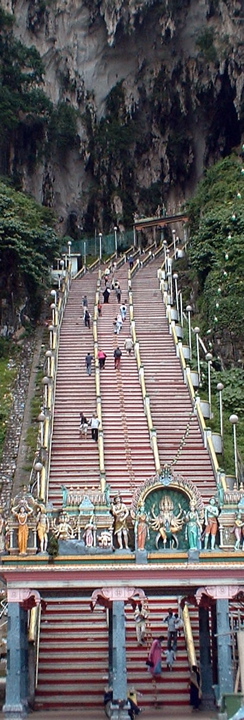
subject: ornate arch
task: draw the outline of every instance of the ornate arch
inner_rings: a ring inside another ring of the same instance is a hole
[[[133,497],[131,508],[132,517],[135,516],[137,508],[145,503],[146,500],[152,491],[166,489],[178,491],[188,499],[189,503],[192,501],[197,509],[201,522],[203,522],[204,516],[204,506],[202,497],[198,489],[191,480],[185,478],[181,475],[176,473],[166,465],[165,465],[161,473],[159,473],[147,479],[136,491]]]

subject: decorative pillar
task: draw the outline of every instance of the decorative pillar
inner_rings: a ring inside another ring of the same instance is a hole
[[[202,696],[203,706],[209,709],[213,707],[214,703],[214,697],[212,689],[213,681],[213,675],[211,659],[209,616],[209,609],[201,606],[199,609],[199,629],[200,651],[201,681],[202,679]]]
[[[233,675],[231,653],[231,642],[229,618],[229,602],[228,598],[221,599],[217,598],[216,602],[217,620],[217,637],[218,659],[218,670],[219,678],[218,676],[219,692],[220,696],[227,693],[233,693]]]
[[[29,681],[28,631],[27,624],[28,615],[27,611],[40,604],[41,600],[40,595],[36,590],[16,588],[8,590],[7,598],[8,602],[8,621],[7,644],[7,664],[6,687],[5,703],[3,709],[5,720],[19,720],[27,715],[28,709]]]
[[[128,709],[129,705],[127,699],[127,682],[126,659],[125,634],[125,626],[124,601],[118,600],[114,600],[112,606],[112,644],[113,666],[112,686],[113,692],[113,698],[111,706],[111,718],[114,720],[125,720],[129,719]]]
[[[139,601],[143,602],[146,598],[143,589],[124,586],[122,587],[106,587],[95,590],[92,594],[91,599],[91,608],[93,611],[97,603],[108,609],[109,628],[108,639],[109,669],[109,686],[112,690],[113,698],[111,705],[111,716],[112,720],[129,720],[129,704],[127,696],[126,648],[124,602],[131,602],[137,603]]]
[[[112,617],[113,619],[112,611],[112,607],[111,607],[107,609],[108,615],[108,664],[108,668],[109,686],[112,686],[113,676],[113,626]]]
[[[237,633],[237,641],[239,660],[240,675],[241,687],[241,692],[244,693],[244,635],[243,630],[239,630]]]
[[[217,638],[218,670],[218,683],[216,687],[216,695],[220,700],[223,694],[233,693],[234,682],[233,679],[233,673],[231,661],[231,640],[229,618],[229,600],[235,597],[240,591],[242,587],[231,585],[233,586],[212,586],[200,587],[197,591],[195,596],[198,605],[200,605],[203,594],[216,600]]]
[[[28,709],[28,645],[27,622],[27,611],[17,602],[10,602],[8,605],[8,622],[7,645],[7,666],[5,703],[3,709],[6,718],[16,719],[17,720],[26,716]]]

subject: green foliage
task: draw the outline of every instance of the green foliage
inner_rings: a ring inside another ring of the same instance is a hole
[[[125,109],[124,104],[125,96],[124,98],[123,80],[122,80],[114,86],[111,90],[106,99],[106,116],[111,120],[115,119],[117,120],[121,119],[125,119]]]
[[[153,183],[148,187],[140,188],[139,194],[140,200],[143,204],[145,208],[145,212],[148,214],[153,210],[154,213],[156,213],[157,207],[162,204],[163,190],[162,183],[159,179],[159,181]]]
[[[50,120],[48,133],[49,137],[50,148],[52,152],[55,146],[60,150],[65,151],[69,150],[76,146],[77,142],[77,123],[78,111],[70,105],[64,102],[60,102],[55,110],[53,110]]]
[[[224,408],[231,414],[237,414],[239,418],[244,420],[244,395],[243,391],[244,385],[244,372],[243,368],[232,368],[227,372],[215,373],[213,387],[215,391],[219,382],[223,383],[224,387],[223,392],[222,390],[223,404]]]
[[[43,82],[44,68],[41,58],[35,47],[25,47],[20,40],[16,40],[12,31],[12,17],[1,11],[0,18],[0,123],[2,130],[0,144],[4,161],[5,172],[8,173],[8,150],[11,143],[18,148],[17,152],[20,164],[22,152],[25,154],[25,161],[31,169],[45,151],[50,154],[56,148],[64,152],[74,147],[77,142],[77,111],[71,106],[64,102],[60,102],[56,108],[42,90],[41,86]]]
[[[53,558],[57,557],[59,550],[59,545],[58,538],[53,535],[51,535],[49,539],[48,546],[48,552],[51,558]]]
[[[9,414],[13,402],[12,389],[16,374],[16,366],[12,359],[16,352],[11,342],[7,340],[5,341],[1,340],[0,347],[3,353],[0,358],[0,461],[2,457],[3,448],[7,430]]]
[[[133,160],[134,150],[138,135],[138,125],[136,119],[130,116],[126,109],[123,83],[121,80],[111,91],[106,99],[105,114],[98,124],[94,123],[88,107],[83,117],[89,137],[89,168],[92,172],[96,185],[96,194],[91,197],[85,222],[87,232],[92,230],[90,220],[92,216],[92,223],[96,213],[97,204],[101,204],[103,215],[103,226],[109,229],[114,222],[111,198],[115,193],[121,198],[123,205],[123,213],[120,220],[127,225],[131,225],[133,221],[133,215],[135,208],[133,197],[134,181],[134,167]]]
[[[191,239],[189,251],[189,259],[197,281],[198,293],[202,293],[199,305],[201,309],[203,330],[211,329],[214,341],[218,342],[218,352],[223,358],[223,348],[228,345],[224,355],[228,355],[227,363],[235,361],[244,338],[243,321],[244,304],[243,295],[244,283],[242,269],[244,261],[244,210],[242,200],[244,193],[244,177],[239,159],[234,156],[221,161],[208,170],[203,181],[199,186],[195,197],[189,204],[189,219],[191,230]]]
[[[36,87],[42,83],[44,70],[42,61],[38,52],[34,46],[27,48],[20,41],[15,39],[12,31],[13,19],[1,10],[0,19],[0,123],[3,131],[1,135],[3,144],[7,141],[5,134],[14,131],[24,119],[25,115],[29,113],[45,115],[50,109],[50,103],[42,92],[40,92]]]
[[[42,208],[30,198],[8,187],[4,183],[0,183],[0,297],[17,304],[21,298],[27,296],[30,310],[34,317],[38,317],[41,299],[45,290],[45,281],[48,282],[49,268],[59,251],[60,241],[52,228],[44,223],[43,219],[46,215]]]
[[[214,44],[215,36],[215,31],[213,27],[206,27],[199,35],[196,41],[196,45],[200,50],[204,57],[206,61],[214,63],[218,60],[217,52],[216,48]]]
[[[4,11],[2,7],[0,7],[0,33],[4,28],[8,29],[12,27],[14,22],[14,20],[13,15],[11,15],[8,13]]]
[[[244,257],[244,211],[242,199],[244,192],[244,176],[240,159],[233,155],[211,167],[198,187],[196,194],[189,204],[189,221],[191,232],[189,255],[192,283],[195,292],[194,303],[200,313],[194,323],[201,327],[201,335],[206,334],[205,342],[214,355],[214,365],[224,368],[218,373],[213,366],[211,373],[213,418],[209,424],[213,430],[219,432],[219,395],[217,391],[217,382],[223,382],[224,455],[218,460],[227,473],[234,474],[233,431],[229,418],[234,412],[239,418],[237,429],[238,450],[244,459],[244,391],[243,349],[244,335],[243,321],[244,313],[243,273]],[[201,365],[203,371],[201,395],[207,397],[207,371],[205,362]]]

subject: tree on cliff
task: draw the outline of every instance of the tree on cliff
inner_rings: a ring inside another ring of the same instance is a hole
[[[44,66],[38,51],[34,46],[28,47],[14,37],[13,28],[14,21],[12,16],[0,9],[0,125],[1,129],[0,146],[0,165],[2,173],[8,175],[10,171],[16,186],[21,187],[20,179],[24,163],[30,172],[34,169],[36,162],[45,156],[49,157],[54,150],[61,150],[62,154],[68,151],[77,144],[77,111],[61,100],[55,108],[42,89],[44,73]]]
[[[4,300],[9,309],[9,315],[13,322],[16,309],[24,299],[29,313],[34,320],[39,316],[42,300],[49,278],[49,269],[60,249],[60,240],[51,226],[51,216],[50,212],[22,193],[18,192],[0,182],[0,308]]]
[[[35,47],[26,47],[13,36],[13,17],[6,13],[0,7],[0,115],[1,135],[0,144],[2,172],[7,173],[9,168],[9,158],[11,146],[16,144],[17,150],[14,163],[13,175],[17,175],[17,169],[24,146],[28,147],[28,158],[25,152],[25,160],[33,161],[40,149],[40,143],[44,136],[44,130],[53,107],[51,102],[41,88],[44,70],[42,61]],[[26,142],[29,135],[29,143]]]

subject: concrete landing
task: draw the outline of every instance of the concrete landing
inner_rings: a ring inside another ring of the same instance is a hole
[[[143,720],[192,720],[197,717],[201,720],[218,720],[218,712],[208,711],[192,711],[190,707],[188,708],[184,707],[180,708],[180,706],[172,708],[161,705],[161,707],[143,710],[139,717]],[[27,717],[31,720],[106,720],[106,716],[102,707],[101,710],[87,710],[83,709],[74,711],[70,710],[46,711],[31,712]],[[0,720],[5,720],[4,714],[0,711]]]

